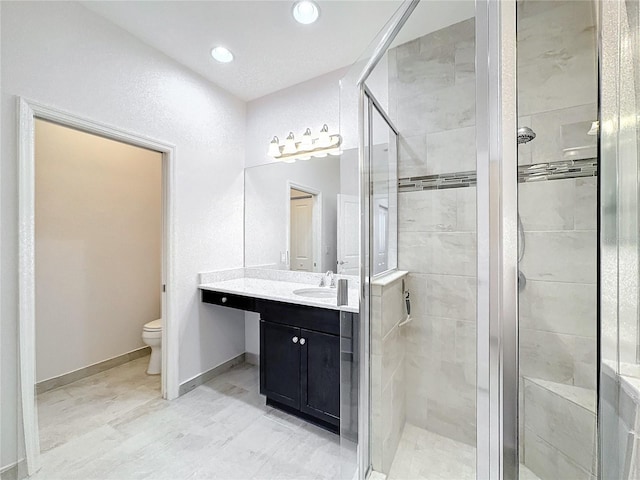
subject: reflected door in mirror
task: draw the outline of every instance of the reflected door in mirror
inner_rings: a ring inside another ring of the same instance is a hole
[[[357,196],[351,195],[338,194],[337,207],[338,226],[337,231],[337,261],[338,259],[337,271],[339,274],[350,275],[359,275],[359,200]]]
[[[291,237],[290,241],[291,249],[291,270],[300,271],[306,271],[310,272],[314,271],[313,250],[313,196],[309,195],[303,198],[291,198]]]

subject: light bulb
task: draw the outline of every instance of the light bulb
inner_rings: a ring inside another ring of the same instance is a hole
[[[313,148],[313,139],[311,135],[311,131],[310,128],[307,128],[302,137],[302,140],[300,146],[300,150],[307,151],[312,150]]]
[[[320,132],[318,140],[318,146],[324,148],[329,147],[331,144],[331,140],[330,136],[328,132],[328,125],[324,124]]]
[[[296,21],[302,24],[307,25],[313,23],[318,19],[319,15],[319,8],[316,3],[310,0],[300,0],[295,3],[293,7],[292,13]]]
[[[268,155],[275,158],[280,157],[281,153],[280,151],[279,140],[277,136],[274,136],[272,140],[269,145],[268,151]]]
[[[295,154],[297,151],[293,132],[290,132],[285,141],[284,146],[282,153],[285,154]]]
[[[211,56],[217,61],[221,63],[228,63],[234,60],[234,56],[231,51],[224,47],[220,46],[214,47],[211,51]]]

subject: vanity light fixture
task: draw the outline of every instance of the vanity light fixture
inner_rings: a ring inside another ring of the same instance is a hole
[[[314,23],[319,17],[319,7],[314,1],[310,0],[300,0],[293,3],[292,14],[296,21],[301,24],[306,25]]]
[[[295,142],[295,138],[293,132],[289,132],[283,146],[280,145],[278,137],[274,136],[269,145],[267,155],[287,163],[292,163],[298,160],[308,160],[312,157],[325,157],[328,155],[338,155],[342,154],[340,147],[342,140],[341,136],[337,134],[330,134],[328,127],[325,123],[319,133],[318,138],[313,138],[310,127],[306,129],[300,142]]]
[[[234,60],[234,56],[231,51],[226,48],[222,46],[216,46],[211,51],[211,56],[217,61],[221,63],[228,63]]]

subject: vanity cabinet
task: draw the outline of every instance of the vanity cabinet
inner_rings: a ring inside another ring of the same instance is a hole
[[[335,311],[297,306],[287,306],[279,305],[275,310],[261,312],[260,336],[261,393],[267,397],[267,403],[283,409],[337,432],[340,422],[340,357],[339,312]]]
[[[340,312],[336,310],[275,301],[209,290],[202,290],[202,302],[260,313],[260,393],[266,396],[268,404],[337,433],[340,426],[340,363],[341,359],[340,324]]]
[[[261,359],[261,393],[282,404],[299,410],[301,394],[300,389],[301,368],[300,339],[301,333],[300,328],[262,321],[260,327]]]

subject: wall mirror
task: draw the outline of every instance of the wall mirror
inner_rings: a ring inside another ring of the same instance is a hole
[[[245,169],[245,266],[314,272],[332,271],[343,274],[357,275],[359,266],[359,183],[357,149],[350,149],[337,156],[329,156],[287,163],[278,161]]]

